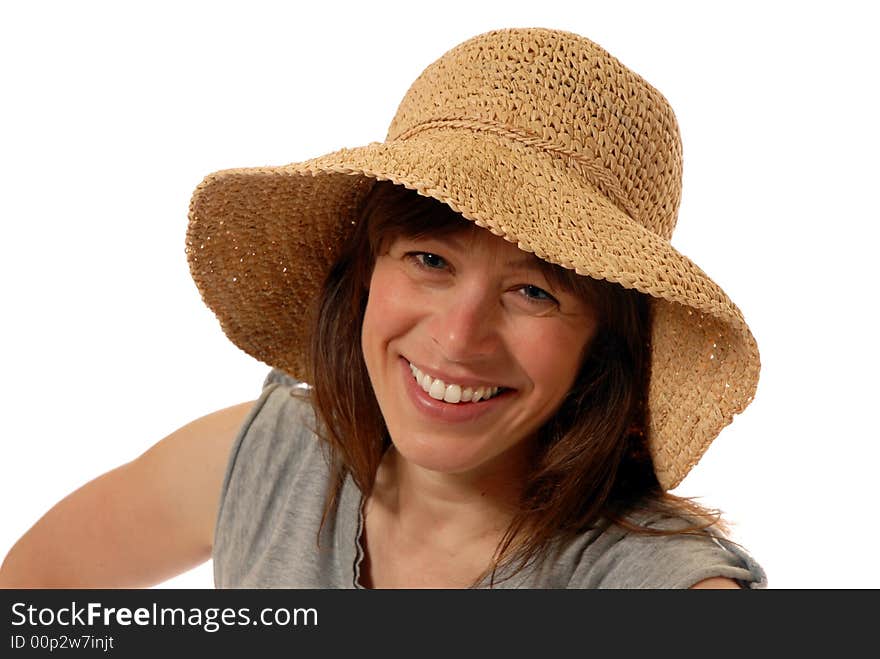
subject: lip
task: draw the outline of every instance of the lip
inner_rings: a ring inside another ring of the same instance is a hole
[[[419,386],[412,374],[408,360],[400,356],[399,361],[405,388],[410,399],[417,411],[435,421],[446,423],[462,423],[476,420],[494,412],[499,406],[504,404],[515,391],[508,389],[489,399],[475,403],[448,403],[433,398]],[[466,383],[460,383],[470,386]]]

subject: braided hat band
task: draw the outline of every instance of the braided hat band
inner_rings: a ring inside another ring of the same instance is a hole
[[[206,304],[215,312],[226,335],[247,354],[302,379],[310,337],[304,318],[358,215],[359,205],[376,180],[387,180],[444,202],[466,218],[543,259],[591,277],[607,280],[652,296],[653,316],[648,441],[658,481],[667,491],[679,484],[721,430],[753,400],[760,368],[757,345],[738,308],[703,271],[669,244],[681,197],[681,144],[675,116],[664,96],[596,44],[572,33],[541,29],[514,29],[489,32],[458,45],[429,66],[410,87],[393,119],[386,140],[279,167],[223,170],[206,177],[193,194],[186,245],[191,272]]]

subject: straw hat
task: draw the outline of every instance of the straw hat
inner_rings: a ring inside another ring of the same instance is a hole
[[[596,44],[573,33],[541,29],[510,29],[481,34],[448,51],[421,74],[403,98],[384,141],[284,166],[225,170],[207,176],[195,190],[190,206],[187,251],[191,272],[206,304],[215,312],[226,335],[247,354],[302,379],[309,342],[305,315],[358,212],[359,204],[376,180],[388,180],[444,202],[468,219],[546,260],[653,296],[652,376],[649,386],[649,444],[657,477],[664,490],[676,487],[722,429],[753,400],[760,368],[757,345],[739,309],[701,269],[669,244],[681,196],[681,144],[674,112],[659,92]]]

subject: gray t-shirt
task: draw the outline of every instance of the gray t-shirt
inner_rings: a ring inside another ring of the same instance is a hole
[[[215,533],[213,556],[215,586],[219,588],[301,588],[330,589],[361,588],[359,574],[362,557],[362,494],[350,477],[345,481],[335,513],[328,517],[318,537],[330,473],[322,443],[314,434],[315,418],[309,403],[290,394],[296,382],[274,370],[267,379],[264,390],[245,422],[233,446],[225,477]],[[687,535],[655,536],[632,533],[614,526],[601,530],[589,530],[565,546],[550,560],[528,566],[513,576],[495,583],[495,588],[686,588],[707,577],[727,576],[751,588],[767,586],[763,569],[741,548],[718,535]],[[682,520],[657,515],[638,520],[646,526],[665,528]]]

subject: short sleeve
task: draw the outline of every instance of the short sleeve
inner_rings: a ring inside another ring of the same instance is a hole
[[[686,589],[705,579],[713,577],[726,577],[736,581],[744,588],[766,588],[767,579],[763,568],[738,544],[713,531],[659,535],[618,531],[610,534],[598,559],[576,578],[590,582],[593,587],[627,589]],[[646,525],[650,528],[669,529],[681,520],[662,518]]]
[[[304,554],[314,545],[321,519],[326,485],[326,466],[321,446],[314,432],[315,418],[310,406],[302,396],[294,395],[294,388],[282,380],[267,383],[244,423],[231,451],[221,493],[213,551],[215,583],[218,587],[238,587],[245,584],[258,588],[284,582],[286,563],[283,557]],[[287,378],[282,373],[272,378]],[[278,537],[284,539],[283,545],[277,542]]]

